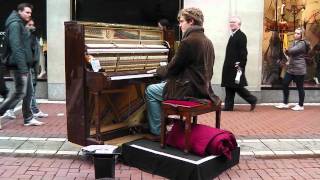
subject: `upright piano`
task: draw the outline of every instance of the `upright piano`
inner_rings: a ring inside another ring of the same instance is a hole
[[[65,23],[65,67],[66,89],[67,131],[69,141],[83,146],[93,144],[117,144],[117,142],[134,140],[142,136],[135,131],[145,122],[145,114],[144,91],[146,86],[151,83],[160,82],[154,74],[147,73],[148,70],[154,69],[168,62],[169,46],[165,40],[163,32],[156,27],[88,22],[71,21]],[[98,61],[102,69],[92,67],[91,61]]]

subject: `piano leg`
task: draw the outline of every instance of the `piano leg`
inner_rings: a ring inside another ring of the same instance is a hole
[[[100,128],[101,130],[100,123],[101,117],[99,97],[100,97],[100,92],[95,92],[94,94],[96,111],[95,120],[96,132],[95,137],[96,135],[96,140],[99,141],[101,141],[101,135]]]

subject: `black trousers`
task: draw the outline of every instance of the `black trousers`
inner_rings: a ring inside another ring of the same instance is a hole
[[[234,102],[235,94],[236,93],[242,98],[250,104],[255,104],[257,102],[257,98],[254,96],[244,87],[233,88],[229,87],[225,87],[226,96],[225,99],[225,104],[224,109],[229,110],[233,110],[234,106]]]
[[[293,81],[297,84],[296,85],[298,91],[299,97],[299,105],[303,107],[305,95],[304,86],[304,75],[295,75],[287,73],[286,73],[284,78],[283,81],[283,93],[284,97],[283,102],[284,104],[288,104],[289,98],[289,85],[291,81]]]

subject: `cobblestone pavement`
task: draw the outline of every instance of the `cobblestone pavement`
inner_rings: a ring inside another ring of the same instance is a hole
[[[86,159],[80,159],[79,156],[75,157],[63,156],[41,157],[37,156],[33,157],[23,156],[0,156],[0,179],[10,180],[17,179],[59,179],[63,180],[88,179],[94,179],[94,169],[90,160]],[[296,179],[320,179],[320,158],[286,159],[261,159],[253,157],[241,157],[240,163],[219,175],[216,179],[224,180],[235,179],[239,179],[243,180],[250,179],[289,179],[287,180]],[[165,178],[147,173],[135,168],[126,166],[120,163],[117,163],[116,168],[116,179],[123,180],[161,180]]]
[[[239,164],[221,174],[217,179],[320,179],[320,106],[306,106],[304,111],[300,112],[296,112],[289,110],[278,110],[270,106],[259,105],[254,112],[248,112],[249,106],[238,105],[235,112],[222,112],[222,118],[221,127],[234,133],[241,148],[241,156]],[[49,117],[41,120],[47,124],[39,127],[24,127],[20,113],[16,112],[18,116],[16,120],[6,120],[2,121],[3,130],[0,130],[0,179],[94,179],[94,170],[91,159],[79,154],[80,146],[69,143],[66,139],[67,129],[66,131],[65,103],[45,103],[40,105],[42,111],[49,113]],[[124,165],[119,162],[116,166],[116,179],[138,179],[142,180],[157,179],[165,179],[162,177],[156,176],[142,171],[135,168]],[[199,117],[199,122],[204,124],[213,125],[214,114],[210,113]]]
[[[304,111],[280,110],[268,105],[258,105],[254,112],[248,111],[250,106],[240,105],[236,107],[234,112],[222,112],[221,123],[221,128],[233,132],[237,138],[258,138],[262,139],[277,138],[281,139],[300,138],[320,138],[320,106],[306,106]],[[47,125],[36,127],[24,127],[21,113],[17,114],[18,116],[16,120],[4,120],[2,123],[3,130],[0,130],[0,136],[44,137],[63,138],[67,138],[67,125],[65,113],[66,111],[65,104],[61,103],[60,104],[54,103],[41,104],[41,110],[49,114],[49,117],[41,119]],[[214,112],[199,116],[199,123],[208,124],[206,125],[214,126]]]

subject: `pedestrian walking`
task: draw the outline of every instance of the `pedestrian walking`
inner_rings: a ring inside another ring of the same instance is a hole
[[[17,6],[17,10],[12,11],[5,23],[5,27],[8,31],[9,43],[10,50],[9,59],[9,63],[8,63],[11,68],[15,89],[11,96],[8,97],[0,106],[0,121],[4,118],[3,114],[9,109],[13,109],[19,102],[19,101],[23,100],[22,106],[22,110],[24,122],[24,126],[38,126],[44,123],[35,119],[32,112],[30,104],[31,104],[33,89],[32,85],[32,81],[31,68],[33,63],[31,43],[31,36],[30,32],[26,29],[25,25],[31,18],[33,7],[33,5],[26,3],[22,3]]]
[[[31,104],[31,109],[34,117],[39,118],[43,118],[48,117],[48,114],[42,112],[38,107],[36,100],[36,94],[35,96],[37,81],[38,69],[40,57],[40,53],[41,49],[40,46],[39,39],[36,35],[36,30],[35,23],[33,19],[32,19],[26,24],[26,28],[30,31],[31,35],[31,43],[33,58],[33,64],[31,69],[33,90]]]
[[[225,99],[223,111],[234,111],[234,103],[235,93],[236,93],[245,100],[251,105],[250,109],[252,112],[255,108],[257,102],[257,98],[250,93],[250,92],[244,87],[248,85],[246,80],[245,69],[247,61],[247,38],[245,34],[240,30],[241,22],[240,18],[236,16],[232,16],[229,20],[229,26],[231,30],[231,35],[228,42],[226,49],[226,53],[223,67],[222,76],[222,81],[221,86],[225,88]]]
[[[284,49],[284,53],[288,56],[287,66],[287,70],[285,74],[285,76],[282,83],[283,87],[283,103],[280,104],[275,107],[281,109],[286,109],[290,108],[289,103],[288,105],[289,99],[289,85],[293,80],[296,84],[297,90],[298,90],[299,98],[299,103],[293,107],[291,109],[295,111],[300,111],[304,110],[304,100],[305,96],[304,85],[304,78],[307,70],[306,63],[305,55],[308,53],[308,49],[310,49],[310,43],[304,39],[304,32],[303,28],[297,28],[295,31],[294,37],[294,41],[291,47],[287,49]]]

